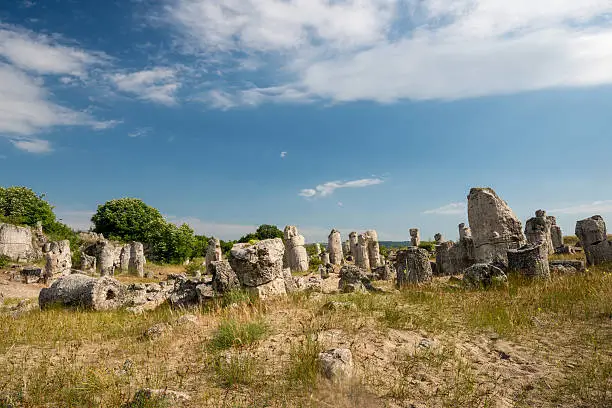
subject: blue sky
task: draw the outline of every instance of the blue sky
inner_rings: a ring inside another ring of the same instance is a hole
[[[539,207],[556,216],[565,232],[573,233],[575,220],[598,213],[610,217],[612,206],[610,154],[612,150],[612,3],[608,0],[304,0],[250,0],[12,1],[0,4],[0,185],[25,185],[46,194],[62,220],[83,229],[97,205],[115,197],[139,197],[175,222],[187,221],[197,232],[226,239],[237,238],[262,223],[297,225],[309,241],[324,240],[332,227],[341,230],[346,238],[350,230],[377,229],[381,240],[407,240],[410,227],[419,227],[425,240],[440,231],[449,238],[457,238],[457,224],[466,220],[465,199],[471,186],[492,186],[524,221]]]

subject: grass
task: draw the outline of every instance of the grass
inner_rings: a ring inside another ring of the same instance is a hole
[[[223,350],[235,347],[246,347],[262,339],[268,332],[268,328],[264,322],[259,320],[255,321],[240,322],[235,319],[229,319],[221,322],[218,327],[211,340],[209,346],[212,350]]]
[[[319,375],[320,367],[318,357],[319,353],[323,351],[323,347],[318,341],[313,334],[304,336],[306,337],[297,344],[293,345],[290,350],[290,360],[289,367],[287,371],[287,378],[290,384],[304,387],[311,388],[315,385]]]

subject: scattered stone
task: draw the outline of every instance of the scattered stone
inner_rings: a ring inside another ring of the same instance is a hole
[[[396,275],[396,282],[398,287],[408,284],[421,283],[426,282],[431,280],[433,274],[429,259],[429,254],[427,250],[413,246],[405,250],[398,251],[396,255],[395,267]]]
[[[575,232],[585,253],[588,266],[594,265],[598,265],[603,263],[612,262],[612,241],[608,241],[607,236],[607,231],[605,222],[599,214],[577,222]]]
[[[585,271],[585,265],[584,261],[578,260],[552,260],[554,261],[549,261],[549,265],[551,273],[566,274],[573,274]]]
[[[351,379],[354,367],[351,350],[342,348],[335,349],[332,349],[319,353],[319,360],[322,373],[326,378],[334,382],[344,382]]]
[[[339,231],[333,229],[330,234],[328,238],[328,249],[330,258],[329,262],[334,265],[341,265],[343,260],[342,244],[341,235]]]
[[[198,318],[196,315],[190,314],[184,314],[178,318],[176,324],[180,326],[186,326],[197,325],[198,323]]]
[[[120,308],[124,305],[126,292],[124,287],[121,283],[114,279],[109,277],[103,277],[98,279],[81,274],[72,274],[60,278],[56,281],[48,288],[43,288],[39,295],[39,305],[42,310],[56,305],[60,305],[68,307],[78,307],[95,310],[111,310]]]
[[[523,246],[526,242],[521,223],[506,202],[501,199],[491,188],[472,188],[468,196],[468,217],[474,244],[474,258],[477,263],[494,263],[507,266],[507,253],[509,249],[517,249]]]
[[[507,281],[507,275],[499,268],[491,264],[481,264],[483,263],[473,265],[465,270],[462,283],[465,287],[478,289],[483,288],[487,288],[506,285]]]
[[[236,274],[231,267],[228,261],[223,260],[221,261],[212,261],[207,268],[212,274],[212,289],[216,292],[222,294],[238,288],[240,287],[240,282]]]
[[[509,270],[518,272],[523,276],[531,278],[541,278],[546,279],[550,278],[550,274],[548,258],[548,245],[546,241],[541,241],[536,244],[529,244],[517,249],[510,249],[507,254]]]
[[[322,278],[315,276],[311,276],[305,277],[301,277],[295,278],[295,285],[297,291],[301,291],[322,292]]]
[[[20,272],[22,280],[25,284],[38,283],[44,279],[43,269],[36,267],[24,267]]]
[[[428,349],[432,347],[433,346],[433,342],[431,340],[424,338],[422,339],[421,339],[418,346],[421,348],[426,348]]]
[[[420,236],[420,232],[418,228],[411,228],[409,231],[411,238],[411,246],[414,247],[418,247],[421,241]]]
[[[143,333],[143,337],[149,340],[155,340],[161,338],[165,334],[172,329],[170,325],[166,323],[159,323],[150,327]]]

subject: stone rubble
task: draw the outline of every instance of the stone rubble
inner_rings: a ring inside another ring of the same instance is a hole
[[[484,264],[480,263],[471,266],[465,270],[462,282],[464,287],[474,289],[484,289],[492,287],[505,285],[507,281],[507,276],[501,269],[494,265],[490,264]]]

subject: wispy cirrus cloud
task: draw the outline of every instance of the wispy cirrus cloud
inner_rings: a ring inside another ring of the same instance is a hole
[[[111,80],[117,89],[123,92],[134,95],[140,99],[165,105],[172,105],[177,104],[176,93],[181,84],[177,77],[177,72],[174,68],[160,67],[128,73],[117,73],[110,76]]]
[[[349,181],[332,181],[321,184],[311,189],[302,189],[299,194],[301,196],[307,198],[324,197],[332,195],[336,190],[348,188],[362,188],[380,184],[384,182],[384,180],[377,178],[368,178]]]
[[[612,213],[612,200],[603,200],[599,201],[595,201],[591,203],[587,203],[579,204],[567,207],[554,209],[549,211],[550,214],[579,214],[592,215],[604,213]]]
[[[467,208],[466,204],[462,202],[457,202],[453,203],[450,203],[446,205],[437,208],[424,211],[423,214],[449,215],[459,215],[466,214]]]

